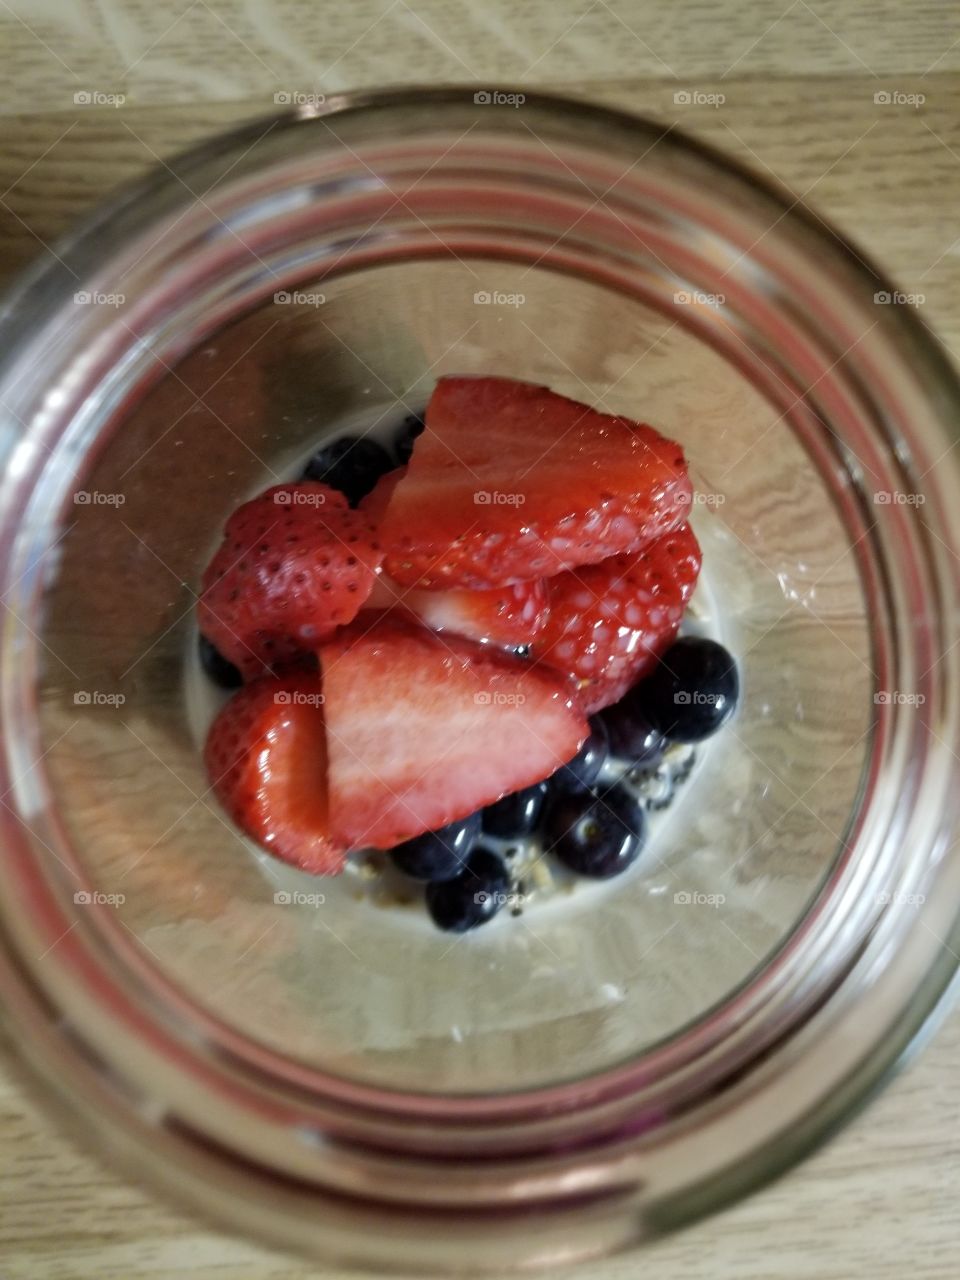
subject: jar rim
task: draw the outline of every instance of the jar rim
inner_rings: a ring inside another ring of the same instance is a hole
[[[171,1053],[192,1044],[197,1054],[196,1088],[240,1089],[263,1105],[281,1103],[270,1122],[279,1134],[296,1114],[319,1133],[327,1124],[358,1151],[382,1145],[418,1158],[484,1151],[527,1161],[562,1139],[569,1155],[538,1192],[556,1196],[560,1178],[608,1156],[612,1164],[591,1187],[607,1192],[650,1175],[640,1162],[624,1175],[622,1146],[661,1131],[660,1143],[692,1151],[689,1120],[695,1108],[720,1133],[716,1091],[746,1112],[769,1116],[771,1095],[799,1089],[780,1150],[771,1145],[770,1127],[735,1181],[745,1186],[770,1176],[848,1113],[915,1039],[953,980],[960,927],[947,886],[960,883],[960,862],[949,841],[957,804],[949,789],[949,763],[942,759],[915,781],[917,803],[929,803],[925,856],[908,868],[909,876],[939,885],[926,928],[905,939],[908,907],[893,900],[883,912],[856,900],[869,886],[890,885],[892,864],[879,856],[868,883],[856,831],[802,922],[770,961],[710,1016],[632,1061],[572,1083],[496,1096],[396,1093],[305,1069],[249,1044],[177,994],[112,922],[96,919],[99,946],[109,937],[112,961],[126,962],[125,987],[112,983],[112,1018],[125,1022],[129,1035],[149,1022]],[[57,430],[56,408],[27,390],[22,366],[46,339],[67,289],[76,287],[61,267],[86,260],[84,279],[94,280],[120,242],[154,225],[153,199],[189,207],[180,182],[210,166],[240,170],[253,139],[263,136],[266,118],[194,148],[129,189],[58,246],[57,263],[36,266],[0,312],[0,333],[11,340],[0,362],[0,389],[12,388],[27,424],[4,482],[0,532],[11,574],[23,562],[13,556],[43,460],[30,435]],[[720,202],[756,199],[782,211],[781,230],[769,234],[817,245],[852,283],[851,308],[886,279],[790,196],[699,142],[621,112],[559,97],[531,93],[526,102],[564,136],[578,134],[639,150],[647,140],[681,162],[680,182],[715,178]],[[69,983],[24,970],[23,939],[17,940],[9,913],[31,900],[38,936],[51,937],[70,922],[53,893],[39,884],[26,821],[9,811],[4,815],[16,900],[0,904],[0,987],[15,1031],[31,1025],[41,1073],[50,1080],[63,1050],[50,1030],[57,989],[75,994],[79,977],[103,979],[102,960],[84,929],[77,928],[61,959],[76,966]],[[885,353],[900,345],[903,406],[924,408],[923,424],[948,439],[960,407],[960,387],[933,339],[915,317],[899,310],[884,318]],[[465,89],[413,89],[336,95],[320,108],[269,118],[297,152],[319,120],[366,117],[373,128],[395,110],[463,109]],[[645,1210],[644,1231],[669,1226],[727,1199],[732,1180],[701,1165],[705,1175],[677,1188],[664,1173],[654,1211]],[[907,768],[922,721],[918,708],[887,707],[878,718],[879,755],[867,784],[875,793]],[[28,710],[36,655],[7,641],[0,655],[3,720],[19,731]],[[957,572],[926,537],[924,571],[940,592],[936,613],[950,616],[957,597]],[[934,704],[940,716],[957,711],[957,654],[945,650],[924,676],[936,682]],[[9,739],[0,779],[22,801],[16,787],[36,745],[18,732]],[[107,1113],[102,1083],[119,1072],[115,1061],[88,1071],[95,1053],[90,1041],[85,1106],[101,1118]],[[134,1132],[137,1093],[157,1074],[145,1058],[126,1082],[135,1103],[113,1108],[111,1121]],[[838,1021],[856,1003],[862,1023],[857,1055],[837,1053]],[[832,941],[843,948],[845,964],[811,982],[809,960]],[[903,838],[907,819],[888,796],[883,839]],[[357,1167],[344,1165],[335,1193],[357,1195],[364,1182]],[[74,1010],[73,1033],[82,1041],[81,1021],[98,1019],[93,996]],[[816,1089],[798,1087],[799,1074],[814,1060],[824,1067]],[[943,520],[944,547],[957,546],[956,532]],[[33,528],[33,539],[51,536],[53,516],[47,510],[47,528]],[[900,445],[896,423],[887,422],[888,447]],[[919,433],[921,418],[901,418],[900,425]],[[165,1099],[163,1110],[177,1119],[177,1102]],[[891,947],[899,957],[896,975],[890,968]]]

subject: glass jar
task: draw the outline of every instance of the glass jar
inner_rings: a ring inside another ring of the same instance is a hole
[[[229,1227],[328,1261],[422,1273],[561,1265],[633,1245],[737,1197],[794,1161],[854,1110],[941,1008],[960,955],[957,802],[958,384],[933,337],[864,258],[787,194],[663,125],[557,98],[440,89],[342,96],[237,130],[171,162],[106,206],[33,270],[3,308],[2,670],[4,875],[0,889],[0,991],[7,1037],[48,1099],[128,1168]],[[228,512],[345,421],[388,422],[423,407],[436,376],[449,372],[510,374],[655,424],[684,444],[699,495],[692,517],[705,552],[702,618],[738,655],[745,696],[628,878],[544,902],[455,941],[357,876],[314,882],[255,854],[220,813],[202,770],[194,608],[200,575]]]

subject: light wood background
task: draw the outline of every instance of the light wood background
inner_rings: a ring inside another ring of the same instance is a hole
[[[178,148],[232,122],[273,110],[274,95],[418,81],[497,83],[518,90],[538,85],[670,119],[783,180],[864,245],[910,293],[922,294],[922,313],[954,355],[960,350],[960,8],[942,0],[907,6],[895,0],[866,5],[848,0],[710,0],[661,6],[641,0],[419,0],[355,0],[347,5],[296,0],[178,0],[165,5],[129,0],[0,0],[0,276],[5,281],[113,186]],[[849,1280],[869,1277],[953,1280],[960,1272],[960,1017],[953,1014],[934,1042],[859,1119],[803,1167],[740,1206],[654,1247],[649,1254],[586,1268],[584,1280],[623,1280],[643,1272],[664,1280]],[[0,1067],[0,1279],[5,1280],[213,1280],[339,1280],[335,1275],[219,1234],[157,1202],[77,1150],[48,1123]],[[725,95],[720,106],[678,105],[673,94],[683,90]],[[124,94],[120,106],[82,105],[75,94]],[[876,93],[924,96],[922,104],[874,102]]]

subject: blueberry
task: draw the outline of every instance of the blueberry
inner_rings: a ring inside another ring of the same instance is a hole
[[[600,773],[610,754],[607,728],[603,720],[598,717],[590,720],[591,732],[575,756],[568,762],[555,772],[551,780],[555,788],[575,792],[588,791],[596,782]]]
[[[712,640],[692,636],[679,639],[664,652],[657,667],[634,689],[638,704],[651,722],[669,739],[681,742],[697,742],[713,734],[733,713],[739,697],[739,676],[734,658],[723,646]]]
[[[452,823],[404,842],[390,850],[390,856],[395,866],[406,875],[422,881],[437,882],[449,881],[462,873],[480,830],[481,824],[480,813],[476,812],[463,820]]]
[[[619,702],[601,711],[599,718],[607,730],[611,755],[632,764],[653,764],[660,759],[667,744],[663,734],[653,726],[638,701],[635,686]]]
[[[343,493],[352,507],[356,504],[372,490],[382,475],[394,469],[394,464],[386,450],[373,439],[346,435],[321,448],[308,461],[302,476],[304,480],[319,481]]]
[[[549,810],[546,826],[546,848],[575,873],[593,878],[606,879],[620,874],[636,860],[644,845],[646,825],[643,802],[618,785],[602,795],[562,793],[556,796]]]
[[[206,637],[201,634],[198,639],[198,647],[200,660],[202,668],[206,674],[215,684],[224,689],[231,689],[238,688],[243,683],[241,674],[238,668],[227,660]]]
[[[503,860],[491,850],[481,846],[475,849],[463,874],[452,880],[427,885],[426,900],[429,913],[435,924],[442,930],[461,933],[485,923],[494,917],[505,903],[509,894],[510,878]]]
[[[538,824],[548,789],[547,784],[542,782],[510,794],[483,810],[483,830],[490,835],[507,839],[522,837],[530,834]]]
[[[412,414],[405,418],[394,440],[394,450],[400,465],[407,465],[412,455],[416,438],[425,430],[425,423],[423,414]]]

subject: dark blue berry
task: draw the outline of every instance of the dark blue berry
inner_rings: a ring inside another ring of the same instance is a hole
[[[208,677],[218,686],[225,689],[232,689],[237,688],[243,683],[240,671],[222,655],[208,639],[201,634],[198,640],[199,655],[202,668]]]
[[[509,795],[484,809],[482,818],[484,831],[490,835],[507,839],[528,836],[536,827],[540,818],[548,788],[546,783],[539,783]]]
[[[653,725],[638,701],[636,687],[631,690],[617,703],[600,712],[600,719],[607,729],[610,755],[633,764],[653,764],[660,760],[667,744],[663,734]]]
[[[321,448],[311,457],[303,473],[302,479],[321,482],[343,493],[352,507],[356,504],[372,490],[381,476],[393,469],[395,465],[386,450],[376,440],[347,435]]]
[[[426,429],[423,414],[412,414],[405,418],[394,441],[394,450],[400,465],[406,465],[412,456],[415,440]]]
[[[646,823],[643,803],[619,785],[602,795],[562,793],[556,796],[550,807],[546,824],[545,847],[574,872],[586,877],[606,879],[624,872],[637,858],[645,842]]]
[[[394,864],[404,874],[422,881],[439,882],[452,880],[463,872],[481,827],[480,815],[478,811],[464,819],[416,837],[393,848],[389,853]]]
[[[429,913],[435,924],[442,930],[461,933],[483,924],[494,917],[505,904],[509,896],[510,878],[503,860],[491,850],[481,846],[476,848],[470,858],[464,873],[453,880],[428,884],[426,892],[426,901]]]
[[[683,637],[665,651],[653,672],[636,687],[636,698],[649,720],[670,740],[694,743],[710,736],[733,714],[739,697],[739,677],[734,657],[720,643],[700,637]]]
[[[610,755],[607,729],[602,719],[596,717],[590,721],[591,732],[576,755],[568,762],[555,772],[551,780],[555,788],[575,792],[587,791],[594,786],[604,765]]]

